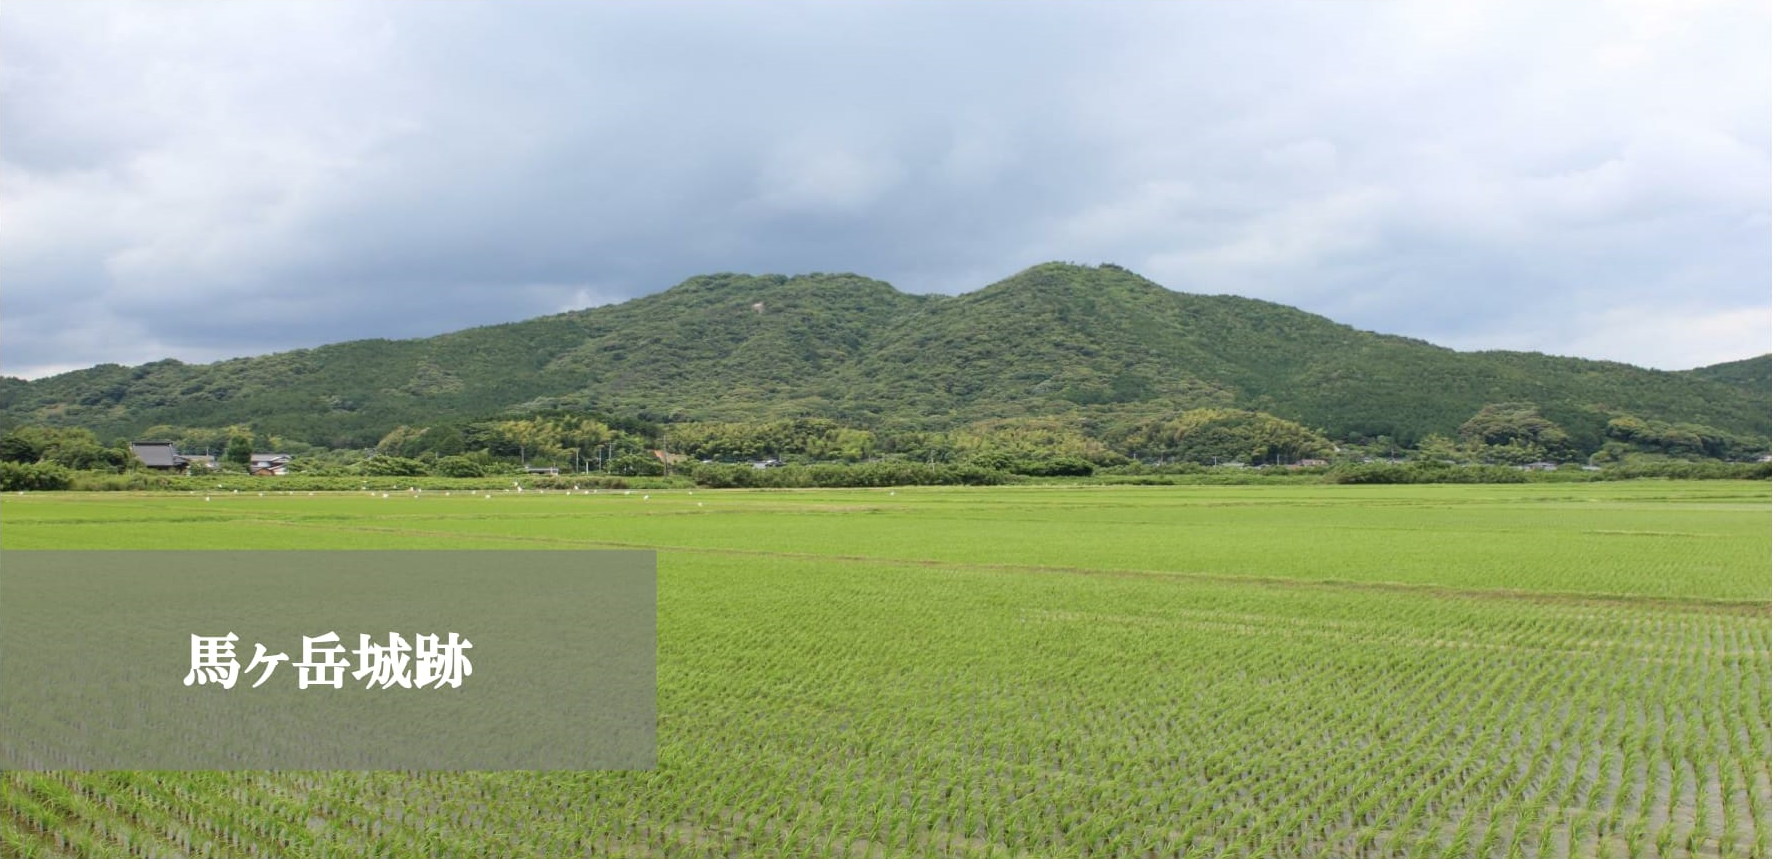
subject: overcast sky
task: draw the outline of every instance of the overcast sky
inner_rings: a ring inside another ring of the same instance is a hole
[[[1767,3],[881,3],[99,3],[10,0],[0,5],[0,372],[30,377],[104,362],[203,361],[365,337],[411,337],[623,300],[708,272],[857,271],[911,292],[969,292],[1040,261],[1117,262],[1179,291],[1246,295],[1295,305],[1349,324],[1462,348],[1531,349],[1677,370],[1770,350],[1773,23]]]

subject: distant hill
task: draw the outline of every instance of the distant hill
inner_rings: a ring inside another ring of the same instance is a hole
[[[107,439],[159,425],[214,426],[249,422],[262,432],[338,446],[367,446],[394,426],[541,408],[583,408],[656,420],[741,420],[817,415],[863,426],[937,429],[994,417],[1072,415],[1103,426],[1210,404],[1255,408],[1317,427],[1334,437],[1392,436],[1405,443],[1432,432],[1451,433],[1486,403],[1530,400],[1590,449],[1613,414],[1701,424],[1760,439],[1769,435],[1769,357],[1679,372],[1521,352],[1461,353],[1413,339],[1361,331],[1287,306],[1244,298],[1176,293],[1122,268],[1048,263],[965,295],[918,297],[856,274],[708,275],[627,303],[411,340],[365,340],[199,366],[169,360],[133,367],[105,365],[34,381],[0,379],[0,424],[44,423],[87,426]]]
[[[1731,385],[1753,393],[1765,394],[1773,385],[1773,353],[1756,357],[1697,368],[1685,372],[1695,377]]]

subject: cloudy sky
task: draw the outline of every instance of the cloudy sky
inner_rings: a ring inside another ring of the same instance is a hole
[[[661,290],[697,273],[855,271],[915,292],[968,292],[1040,261],[1118,262],[1178,291],[1242,294],[1296,305],[1353,325],[1463,348],[1529,349],[1679,369],[1770,350],[1773,22],[1766,2],[1528,3],[643,3],[7,2],[0,6],[0,372],[30,377],[105,361],[209,360],[362,337],[409,337],[617,301]]]

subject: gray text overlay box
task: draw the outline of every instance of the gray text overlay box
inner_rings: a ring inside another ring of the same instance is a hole
[[[74,769],[223,770],[236,769],[563,770],[652,768],[656,755],[656,582],[654,553],[637,551],[235,552],[0,552],[0,769]]]

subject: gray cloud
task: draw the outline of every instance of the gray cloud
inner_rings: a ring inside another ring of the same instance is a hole
[[[1747,356],[1769,349],[1769,188],[1773,186],[1768,10],[1759,3],[1557,4],[646,4],[14,3],[0,11],[0,367],[31,375],[104,361],[205,360],[370,336],[414,336],[624,299],[709,271],[859,271],[916,292],[972,289],[1044,259],[1119,262],[1178,290],[1241,294],[1299,305],[1352,324],[1467,348],[1526,348],[1673,368]]]

